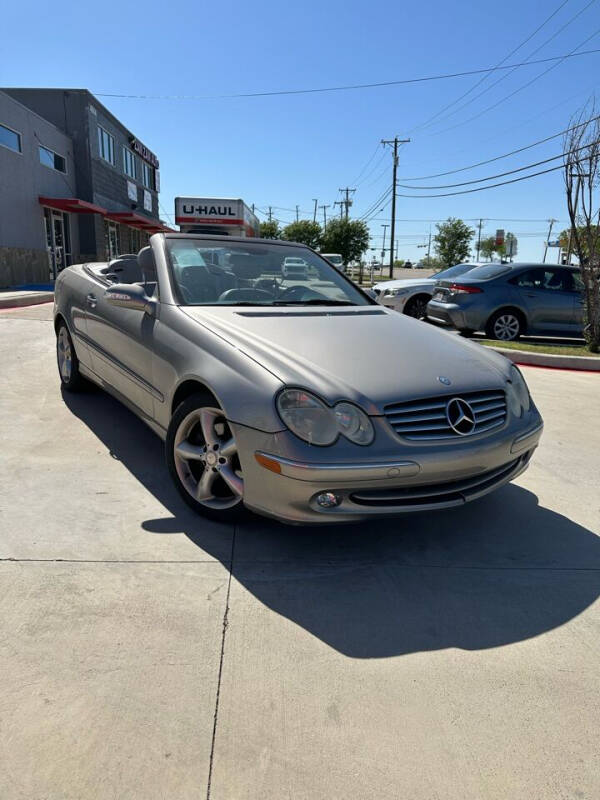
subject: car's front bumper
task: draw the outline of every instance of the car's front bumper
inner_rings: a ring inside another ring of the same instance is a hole
[[[238,445],[244,478],[244,502],[251,510],[293,524],[320,524],[350,522],[368,518],[396,515],[408,512],[454,507],[482,496],[509,481],[525,470],[542,433],[543,423],[537,411],[533,408],[519,425],[510,425],[499,433],[455,442],[417,447],[398,443],[395,458],[386,451],[379,460],[365,452],[364,460],[334,460],[335,448],[310,447],[301,443],[289,432],[269,434],[232,424]],[[337,506],[326,508],[319,505],[317,496],[330,492],[340,500]],[[255,455],[271,461],[273,471],[260,464]],[[380,418],[375,427],[387,425]]]

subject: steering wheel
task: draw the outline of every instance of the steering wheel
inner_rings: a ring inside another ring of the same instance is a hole
[[[273,293],[262,289],[247,287],[249,288],[236,288],[228,289],[219,296],[218,302],[224,302],[233,303],[237,301],[266,301],[275,299]]]
[[[179,283],[178,287],[183,299],[187,303],[194,303],[194,298],[190,290],[183,284]]]
[[[326,297],[320,293],[306,287],[296,285],[286,288],[278,297],[279,300],[302,301],[313,299],[318,299]]]

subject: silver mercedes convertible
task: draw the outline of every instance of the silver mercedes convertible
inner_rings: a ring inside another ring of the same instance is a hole
[[[64,390],[75,391],[87,378],[116,396],[165,440],[167,467],[182,497],[195,510],[213,519],[232,520],[252,511],[296,524],[343,522],[461,505],[501,486],[525,470],[542,433],[542,421],[519,370],[500,354],[378,305],[324,259],[305,246],[281,241],[157,233],[139,254],[122,256],[108,263],[77,264],[62,271],[56,283],[54,313],[59,374]],[[283,266],[298,258],[308,265],[303,276],[292,276]]]

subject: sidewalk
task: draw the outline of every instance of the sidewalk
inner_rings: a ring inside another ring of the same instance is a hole
[[[0,309],[4,309],[22,307],[54,301],[54,292],[50,290],[7,290],[5,291],[0,291]]]

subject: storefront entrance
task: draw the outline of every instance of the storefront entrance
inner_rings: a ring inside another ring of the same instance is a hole
[[[49,266],[49,280],[55,280],[59,272],[71,263],[70,231],[69,226],[69,214],[49,208],[44,208],[44,226]]]

